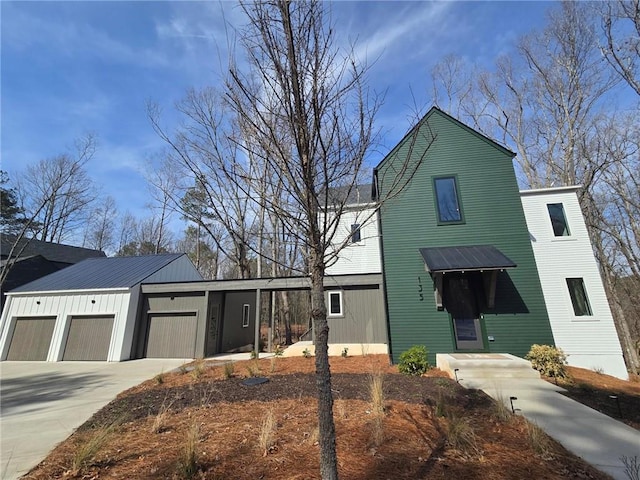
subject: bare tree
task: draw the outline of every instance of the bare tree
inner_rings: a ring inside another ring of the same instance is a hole
[[[49,159],[44,159],[33,165],[29,165],[23,173],[18,177],[17,188],[26,213],[39,226],[33,237],[43,241],[60,242],[68,238],[82,226],[89,213],[89,207],[95,199],[95,189],[85,167],[95,153],[96,143],[94,136],[88,135],[75,141],[75,154],[65,154]]]
[[[106,196],[93,210],[87,222],[84,236],[83,247],[111,251],[115,246],[115,226],[117,215],[117,210],[115,200],[110,196]]]
[[[602,3],[598,5],[602,20],[602,25],[605,37],[601,48],[608,62],[618,74],[636,93],[640,96],[640,0],[616,0]]]
[[[231,259],[237,267],[241,279],[251,277],[250,254],[253,244],[256,215],[248,195],[239,194],[233,183],[242,181],[233,170],[225,170],[225,164],[235,161],[242,153],[232,137],[237,136],[237,125],[228,123],[224,115],[225,107],[218,92],[209,87],[200,91],[190,90],[185,98],[175,106],[184,119],[184,123],[173,136],[164,130],[160,124],[160,110],[156,104],[148,104],[148,115],[155,131],[169,147],[163,165],[155,170],[150,182],[165,196],[171,207],[204,230],[222,254]],[[195,190],[198,194],[185,203],[184,197]],[[193,208],[196,200],[201,202],[198,208]],[[218,227],[222,227],[225,233],[221,236]],[[203,222],[205,216],[209,221]]]
[[[265,167],[260,172],[241,159],[223,164],[225,174],[244,195],[262,203],[261,207],[278,219],[278,226],[300,242],[311,283],[311,314],[315,330],[316,367],[321,477],[332,480],[338,477],[332,407],[331,375],[328,360],[328,327],[323,282],[328,256],[340,253],[329,248],[350,194],[359,182],[366,156],[376,137],[372,122],[379,105],[378,97],[370,97],[365,85],[366,67],[360,65],[351,52],[342,52],[335,46],[334,31],[328,23],[325,4],[321,2],[293,2],[281,0],[270,2],[243,3],[242,7],[250,23],[240,34],[240,41],[249,64],[245,69],[232,62],[228,84],[227,100],[242,125],[248,125],[252,134],[250,138],[240,137],[236,140],[248,154],[259,159]],[[256,188],[264,179],[264,171],[272,173],[267,179],[281,193],[276,197],[254,195]]]

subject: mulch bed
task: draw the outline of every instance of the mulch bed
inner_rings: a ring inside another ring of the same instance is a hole
[[[125,392],[97,413],[24,478],[35,480],[68,479],[269,479],[301,480],[319,479],[319,457],[314,360],[295,358],[234,363],[232,379],[222,366],[200,362],[179,372],[163,374]],[[465,389],[435,369],[424,377],[400,376],[385,356],[331,358],[334,415],[340,477],[345,480],[392,479],[468,479],[497,480],[529,478],[559,480],[568,478],[604,480],[609,478],[546,437],[539,446],[532,443],[527,422],[520,416],[499,420],[494,402],[482,392]],[[69,466],[77,450],[91,441],[104,425],[115,424],[115,432],[92,459],[79,470]],[[197,431],[197,469],[187,475],[181,466],[188,434],[195,427]],[[369,392],[372,375],[383,375],[385,413],[381,416],[373,412]],[[274,418],[273,437],[267,450],[259,446],[264,423],[268,415]],[[270,381],[256,386],[243,385],[243,380],[253,376],[267,377]],[[461,432],[469,437],[470,445],[455,445],[453,440],[462,438]],[[161,417],[161,429],[156,425]]]

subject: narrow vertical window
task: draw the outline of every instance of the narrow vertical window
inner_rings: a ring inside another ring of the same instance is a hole
[[[562,203],[556,203],[552,204],[547,204],[547,206],[552,226],[554,234],[554,236],[559,237],[566,236],[570,236],[570,232],[568,226],[565,215],[563,205]]]
[[[585,288],[583,278],[567,278],[566,280],[572,304],[575,316],[591,316],[592,312],[590,306]]]
[[[328,296],[329,298],[329,316],[342,316],[343,314],[342,295],[342,291],[336,291],[334,292],[329,292]]]
[[[459,223],[463,221],[458,192],[457,182],[453,175],[448,177],[434,178],[434,186],[438,218],[439,223]]]
[[[245,328],[249,326],[250,316],[250,306],[249,304],[245,304],[243,305],[242,316],[242,327]]]
[[[352,224],[351,227],[351,243],[357,243],[361,241],[361,228],[360,224]]]

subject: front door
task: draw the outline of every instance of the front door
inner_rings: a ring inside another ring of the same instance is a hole
[[[445,288],[445,307],[450,314],[452,319],[457,350],[480,350],[484,349],[484,345],[479,318],[479,312],[477,298],[474,286],[476,284],[475,280],[470,274],[458,273],[445,274],[446,283]]]

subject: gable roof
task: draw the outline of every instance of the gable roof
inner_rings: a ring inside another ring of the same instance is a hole
[[[11,293],[20,292],[78,290],[93,290],[117,288],[130,288],[140,283],[162,268],[186,254],[161,254],[155,255],[124,257],[94,258],[88,259],[21,286],[11,291]]]
[[[346,186],[331,188],[329,195],[333,204],[354,205],[367,204],[372,202],[372,184],[358,184],[351,186]]]
[[[16,250],[20,255],[20,257],[28,257],[40,255],[50,261],[69,264],[74,264],[79,262],[88,258],[107,257],[103,251],[50,242],[47,242],[34,239],[21,239]],[[16,236],[2,234],[0,237],[0,250],[2,258],[6,258],[11,250],[16,240]],[[20,251],[24,245],[24,248],[20,254]]]
[[[379,163],[374,169],[374,177],[376,172],[386,160],[390,158],[415,131],[428,121],[428,119],[434,115],[438,115],[462,128],[498,150],[502,153],[511,157],[512,158],[516,156],[516,154],[502,145],[450,115],[439,108],[433,105],[430,110],[412,127],[398,143]]]

